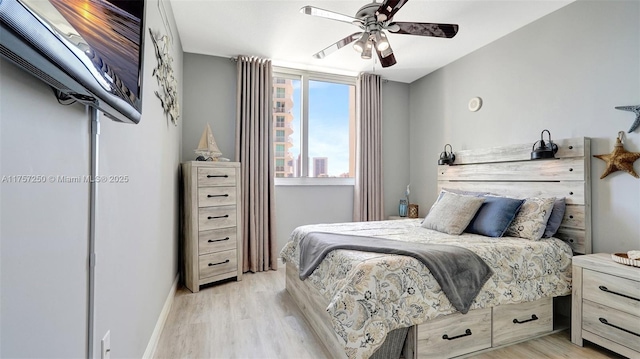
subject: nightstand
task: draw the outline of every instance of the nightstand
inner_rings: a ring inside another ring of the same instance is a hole
[[[600,253],[589,255],[582,255],[573,257],[572,312],[572,320],[571,339],[574,344],[582,346],[585,339],[633,359],[640,357],[640,268],[620,264],[613,261],[610,254]]]

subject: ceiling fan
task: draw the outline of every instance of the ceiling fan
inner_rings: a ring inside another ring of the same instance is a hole
[[[300,12],[307,15],[316,16],[353,24],[359,27],[362,31],[354,33],[342,39],[313,55],[316,59],[321,59],[351,43],[356,51],[360,52],[363,59],[371,59],[373,48],[376,52],[382,67],[390,67],[397,63],[386,34],[383,30],[396,34],[402,34],[448,38],[452,38],[458,33],[458,25],[454,24],[421,23],[415,22],[394,22],[393,17],[408,0],[384,0],[381,4],[374,1],[359,9],[354,17],[311,6],[301,7]]]

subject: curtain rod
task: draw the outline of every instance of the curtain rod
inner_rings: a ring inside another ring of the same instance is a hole
[[[235,56],[229,57],[229,60],[234,62],[238,62],[238,58],[244,55],[238,55],[240,56]],[[390,80],[383,78],[381,78],[382,83],[388,83]],[[248,55],[247,57],[249,57]],[[258,58],[257,56],[256,58]],[[362,71],[361,73],[363,73]]]

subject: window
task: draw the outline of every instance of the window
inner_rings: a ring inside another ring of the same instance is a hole
[[[313,73],[278,68],[274,69],[274,136],[276,177],[355,178],[355,78],[351,77]]]

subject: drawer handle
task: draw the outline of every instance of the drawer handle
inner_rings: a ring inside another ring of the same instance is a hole
[[[226,175],[207,175],[207,178],[227,178],[230,176]]]
[[[230,216],[228,215],[225,215],[221,216],[208,216],[207,219],[209,220],[214,219],[227,218]]]
[[[226,197],[230,196],[227,194],[223,194],[225,195],[207,195],[208,198],[221,197]]]
[[[627,295],[613,291],[610,290],[605,286],[600,285],[599,288],[601,290],[612,294],[624,297],[630,299],[638,301],[640,301],[640,299]]]
[[[227,237],[223,239],[211,240],[212,239],[208,240],[208,243],[212,243],[221,241],[225,241],[230,239],[231,238]]]
[[[540,319],[534,314],[533,314],[530,319],[524,320],[525,321],[520,321],[517,319],[513,319],[513,323],[516,324],[522,324],[533,321]]]
[[[210,263],[207,265],[211,267],[212,266],[224,264],[228,263],[231,261],[228,259],[222,262],[216,263]]]
[[[463,337],[472,335],[472,333],[470,329],[466,329],[464,334],[459,335],[452,337],[450,337],[446,334],[443,335],[442,339],[449,340],[454,340]]]
[[[599,321],[604,324],[615,328],[633,335],[640,337],[640,334],[634,332],[624,328],[618,326],[610,323],[604,318],[599,318]]]

